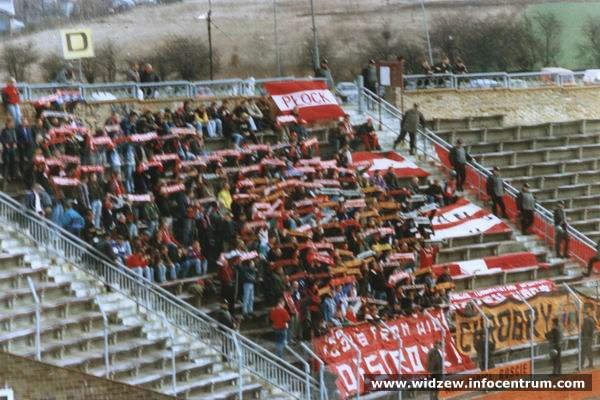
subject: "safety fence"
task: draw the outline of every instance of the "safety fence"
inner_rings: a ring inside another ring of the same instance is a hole
[[[266,94],[264,83],[288,80],[321,80],[317,78],[311,78],[288,76],[264,79],[233,79],[206,81],[168,81],[152,83],[120,82],[98,83],[43,83],[37,84],[21,83],[17,85],[21,94],[21,101],[34,101],[53,94],[59,91],[78,91],[85,101],[104,101],[134,99],[139,100],[177,98],[181,97],[202,99],[214,97],[233,96],[254,96]]]
[[[600,84],[600,80],[597,76],[581,71],[572,72],[566,70],[562,71],[549,71],[514,73],[499,72],[458,74],[432,74],[404,75],[404,90],[409,91],[428,89],[492,89],[497,88],[516,89],[550,87],[568,87]]]

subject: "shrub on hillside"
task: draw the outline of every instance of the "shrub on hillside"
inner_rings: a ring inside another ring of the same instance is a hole
[[[30,42],[25,45],[13,44],[6,44],[3,49],[2,60],[2,67],[7,73],[18,81],[23,81],[27,80],[29,67],[38,61],[39,55],[35,49],[32,42]]]
[[[163,80],[172,79],[192,80],[209,79],[209,55],[208,46],[204,43],[202,38],[182,36],[171,36],[162,43],[157,49],[153,49],[151,54],[144,57],[144,61],[152,64],[155,70]],[[219,58],[217,53],[213,47],[213,64],[214,72],[217,72],[219,65]]]

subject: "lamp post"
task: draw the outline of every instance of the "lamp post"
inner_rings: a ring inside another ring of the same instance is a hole
[[[282,76],[280,53],[278,37],[277,20],[277,0],[273,0],[273,4],[274,24],[274,34],[275,48],[276,60],[277,70],[278,76]]]
[[[314,0],[310,0],[311,16],[312,21],[313,41],[313,58],[314,70],[316,71],[319,67],[319,50],[318,45],[317,32],[315,23],[314,4]]]
[[[427,17],[426,13],[424,0],[421,0],[421,7],[423,16],[423,20],[424,28],[426,35],[428,47],[428,51],[430,66],[433,66],[432,50],[429,32]]]
[[[209,8],[207,15],[207,28],[208,32],[209,52],[209,72],[210,80],[213,80],[214,76],[213,67],[213,55],[212,42],[211,25],[212,9],[212,5],[211,0],[208,0],[208,4]]]

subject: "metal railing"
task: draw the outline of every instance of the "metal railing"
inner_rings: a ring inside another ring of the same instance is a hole
[[[33,214],[12,198],[4,193],[0,192],[0,222],[16,226],[19,232],[52,255],[63,258],[73,266],[97,279],[115,291],[124,295],[136,303],[138,307],[155,316],[206,345],[232,362],[236,361],[244,371],[294,397],[305,400],[307,392],[316,398],[319,394],[318,382],[311,376],[307,376],[304,372],[233,330],[226,327],[160,287],[122,266],[117,266],[107,262],[101,254],[80,239],[46,219]],[[236,351],[236,341],[239,347]]]
[[[372,117],[378,119],[380,124],[390,130],[399,132],[402,116],[400,110],[364,87],[359,87],[359,103],[364,104],[364,111]],[[445,151],[449,152],[452,146],[428,128],[424,127],[417,131],[417,154],[421,154],[426,160],[440,161],[436,152],[436,145]],[[570,246],[570,255],[576,257],[580,263],[587,263],[587,254],[595,253],[596,243],[582,233],[568,225],[568,233],[571,241],[575,241],[576,246]],[[536,232],[544,241],[546,245],[550,246],[554,244],[553,228],[554,226],[553,213],[536,202],[535,209],[535,214],[539,219]],[[475,191],[478,198],[483,199],[487,197],[485,188],[487,179],[491,174],[488,169],[473,159],[468,165],[476,175],[478,182],[470,182]],[[516,188],[506,182],[504,186],[507,194],[516,200],[519,192]],[[442,162],[442,167],[447,167]]]
[[[201,99],[205,98],[231,96],[252,96],[265,95],[264,83],[288,80],[325,80],[321,78],[285,76],[287,77],[280,77],[261,79],[250,78],[246,79],[234,79],[198,81],[168,81],[152,83],[120,82],[95,83],[91,84],[74,82],[66,83],[39,83],[35,84],[21,83],[17,85],[21,94],[21,101],[35,101],[43,97],[51,95],[59,90],[78,90],[85,101],[102,101],[136,99],[197,98]]]
[[[514,89],[548,87],[557,86],[562,87],[591,85],[600,83],[595,80],[587,81],[584,79],[585,71],[576,71],[572,73],[543,71],[536,72],[514,73],[501,72],[457,74],[435,74],[427,75],[423,74],[415,75],[406,75],[403,77],[405,91],[411,91],[425,89],[462,89],[503,88]]]

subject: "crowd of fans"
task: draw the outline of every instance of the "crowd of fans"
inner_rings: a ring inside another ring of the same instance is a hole
[[[370,163],[353,163],[351,148],[380,149],[370,121],[356,128],[345,118],[331,134],[337,150],[329,161],[317,157],[318,143],[300,118],[284,127],[276,126],[266,102],[243,100],[234,105],[225,101],[198,106],[186,101],[176,110],[113,112],[99,129],[92,131],[71,114],[59,110],[65,106],[55,99],[46,107],[41,107],[32,127],[24,117],[17,122],[10,115],[0,136],[3,145],[5,176],[10,180],[22,180],[32,185],[23,202],[31,212],[46,217],[93,246],[103,258],[157,283],[192,277],[217,276],[223,306],[217,318],[232,326],[254,314],[255,290],[261,293],[265,304],[272,308],[272,326],[278,334],[281,353],[287,335],[296,340],[323,334],[330,327],[358,323],[400,313],[408,315],[425,308],[445,306],[452,276],[446,271],[436,277],[430,267],[434,264],[437,248],[428,243],[433,209],[456,200],[454,176],[443,186],[436,180],[422,187],[417,178],[398,177],[392,169],[369,172]],[[204,138],[223,136],[229,148],[211,152],[206,150]],[[280,141],[274,144],[261,143],[263,131],[275,131]],[[237,315],[235,303],[242,301],[242,315]]]

